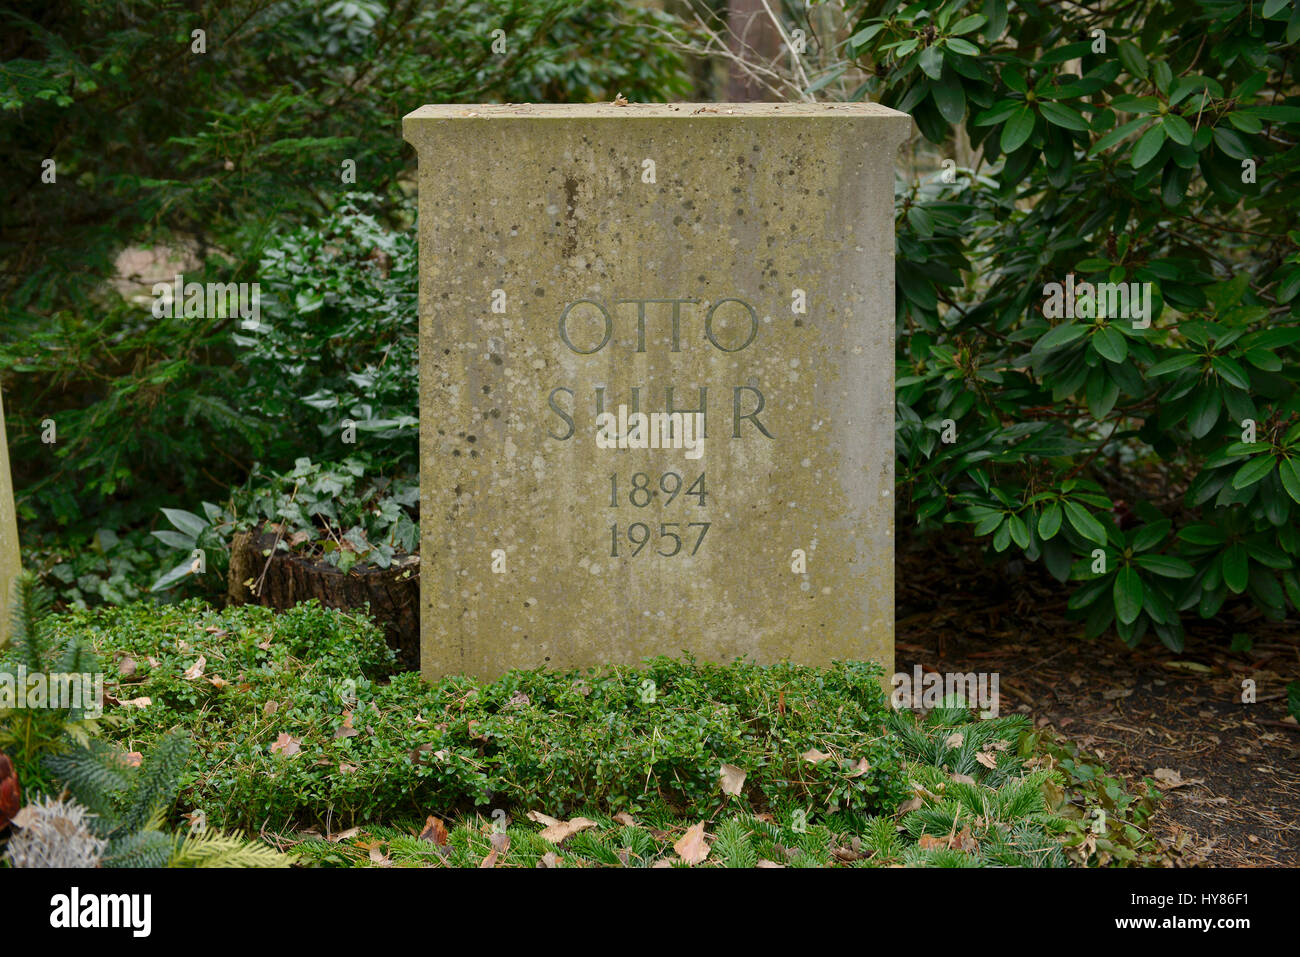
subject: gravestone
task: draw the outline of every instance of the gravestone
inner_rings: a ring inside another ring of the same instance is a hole
[[[0,642],[11,633],[10,621],[11,611],[11,590],[14,580],[21,569],[12,481],[8,452],[2,396],[0,399]]]
[[[462,672],[490,678],[512,668],[634,664],[653,654],[824,664],[834,659],[873,659],[893,671],[894,159],[911,126],[908,116],[873,104],[611,105],[568,106],[428,105],[404,117],[404,135],[419,157],[421,510],[421,660],[425,678]]]

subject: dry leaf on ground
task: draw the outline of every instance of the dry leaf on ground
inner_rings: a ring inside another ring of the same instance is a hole
[[[736,796],[741,794],[747,772],[736,766],[724,763],[721,767],[720,775],[722,789],[725,794]]]
[[[701,862],[707,858],[710,848],[704,837],[704,822],[699,822],[688,829],[685,835],[674,844],[674,851],[685,861],[692,866]]]
[[[1167,768],[1156,768],[1152,776],[1166,788],[1171,789],[1203,783],[1204,778],[1184,779],[1179,771]]]
[[[444,821],[430,814],[427,818],[426,823],[419,836],[420,839],[428,841],[438,846],[445,846],[449,839],[449,833]]]
[[[540,833],[542,838],[554,844],[558,845],[574,834],[586,829],[598,826],[597,822],[581,817],[574,818],[568,821],[562,821],[537,812],[529,812],[527,816],[532,820],[546,825]]]

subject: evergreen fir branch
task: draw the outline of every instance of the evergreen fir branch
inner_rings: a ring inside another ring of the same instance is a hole
[[[15,578],[11,587],[11,640],[22,662],[31,672],[44,671],[47,650],[44,646],[45,630],[43,622],[48,615],[51,601],[50,594],[39,582],[36,576],[30,571],[23,571]]]
[[[212,867],[233,868],[283,868],[291,866],[295,861],[294,857],[255,841],[249,841],[216,829],[208,829],[200,833],[192,833],[177,841],[167,866],[190,868]]]
[[[96,824],[110,831],[117,830],[116,813],[118,797],[130,786],[130,770],[121,762],[120,751],[102,741],[92,740],[87,744],[59,753],[46,754],[43,762],[47,768],[81,805],[98,816]]]
[[[111,840],[101,862],[101,866],[116,868],[164,867],[171,857],[174,849],[174,839],[164,832],[154,829],[129,832]]]
[[[754,844],[751,839],[753,832],[740,818],[732,818],[722,823],[717,832],[713,850],[727,867],[740,868],[751,868],[756,866],[758,857]]]
[[[135,784],[120,817],[120,830],[130,832],[144,827],[151,816],[169,808],[176,798],[180,780],[189,758],[190,740],[184,733],[173,733],[160,741],[138,771]]]

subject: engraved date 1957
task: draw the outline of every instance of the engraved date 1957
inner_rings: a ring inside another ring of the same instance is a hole
[[[610,525],[611,557],[619,558],[621,547],[626,547],[631,557],[638,555],[653,541],[652,550],[662,557],[673,557],[689,548],[688,555],[695,555],[703,543],[710,526],[710,522],[659,522],[657,534],[652,528],[653,523],[637,521],[623,526],[616,522]],[[706,506],[707,494],[704,472],[688,485],[680,473],[664,471],[655,481],[649,473],[638,472],[631,476],[630,487],[621,492],[619,475],[610,474],[610,508],[621,508],[625,503],[636,509],[648,508],[656,499],[662,500],[662,508],[668,508],[680,497],[682,506],[702,508]]]

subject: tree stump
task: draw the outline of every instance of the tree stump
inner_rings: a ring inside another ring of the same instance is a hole
[[[387,569],[354,567],[347,575],[328,563],[275,550],[276,533],[264,526],[255,531],[237,533],[232,540],[228,580],[228,597],[231,604],[255,603],[281,611],[314,598],[327,607],[345,610],[363,610],[368,602],[370,616],[383,627],[386,642],[396,651],[400,668],[419,670],[419,555],[403,556]],[[246,584],[251,581],[258,591]]]

